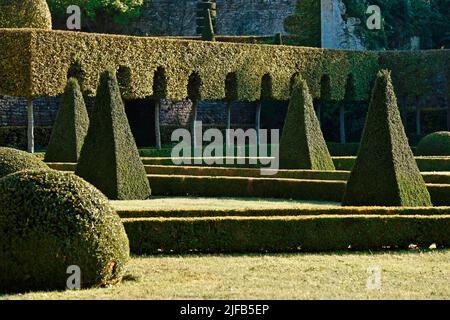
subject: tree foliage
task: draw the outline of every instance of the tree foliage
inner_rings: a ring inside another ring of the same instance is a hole
[[[121,28],[132,20],[140,15],[144,0],[47,0],[54,19],[56,28],[65,29],[66,27],[66,20],[68,16],[66,12],[68,6],[72,5],[76,5],[80,7],[82,12],[82,28],[88,31],[93,31],[105,33],[111,33],[118,32]]]
[[[450,45],[450,0],[342,0],[347,9],[344,19],[351,17],[358,18],[361,22],[357,28],[357,32],[368,49],[378,50],[411,49],[411,37],[420,37],[420,44],[422,49],[439,48]],[[320,46],[321,40],[320,0],[297,0],[294,13],[286,18],[284,22],[285,30],[289,33],[298,36],[298,44],[308,46]],[[366,25],[366,21],[369,16],[366,12],[369,5],[377,5],[381,8],[382,22],[382,30],[369,30]]]
[[[359,18],[362,22],[357,29],[368,49],[409,49],[411,45],[410,39],[415,36],[420,37],[422,49],[439,48],[443,46],[448,40],[450,36],[450,0],[343,0],[347,8],[347,16],[355,17]],[[382,22],[382,30],[368,30],[365,23],[367,17],[366,10],[369,5],[377,5],[381,8]]]
[[[286,17],[284,21],[284,28],[289,33],[298,36],[298,41],[300,45],[315,47],[321,47],[321,3],[317,0],[297,0],[294,13]]]

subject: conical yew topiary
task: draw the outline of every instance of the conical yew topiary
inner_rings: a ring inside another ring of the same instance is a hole
[[[305,80],[298,76],[294,82],[292,94],[280,144],[280,168],[285,169],[335,170],[335,168],[321,131],[319,122],[314,110],[312,98]]]
[[[64,94],[62,95],[57,116],[53,128],[45,158],[45,162],[77,162],[80,154],[89,125],[89,119],[83,96],[80,89],[78,82],[75,78],[70,78],[67,83]]]
[[[383,70],[378,73],[372,95],[362,139],[356,162],[348,181],[347,187],[343,201],[343,205],[370,206],[430,206],[431,202],[429,193],[416,163],[408,142],[400,116],[390,74],[387,70]]]
[[[108,70],[102,73],[95,101],[95,106],[89,128],[76,170],[76,174],[80,176],[95,186],[111,199],[125,200],[142,199],[148,198],[151,192],[145,169],[140,159],[137,147],[127,119],[116,76],[115,71]]]

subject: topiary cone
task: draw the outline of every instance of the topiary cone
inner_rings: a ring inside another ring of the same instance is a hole
[[[399,112],[390,74],[387,70],[383,70],[378,73],[373,91],[362,139],[355,164],[348,181],[342,205],[351,206],[406,206],[410,207],[431,205],[430,196],[424,181],[418,168],[406,136]]]
[[[0,5],[0,28],[29,28],[52,29],[52,23],[51,14],[46,0],[1,0]]]
[[[102,73],[97,91],[94,110],[86,138],[81,151],[76,173],[102,191],[108,198],[122,200],[147,199],[151,194],[150,188],[145,169],[139,155],[137,147],[131,131],[125,111],[116,76],[115,71],[108,70]]]
[[[321,130],[320,125],[314,110],[313,103],[306,81],[299,76],[295,80],[285,123],[280,144],[280,169],[299,169],[322,170],[336,170],[329,152]]]
[[[77,162],[86,136],[89,125],[89,119],[83,96],[78,81],[74,78],[70,78],[67,83],[64,94],[62,95],[58,112],[54,125],[45,157],[45,162]]]

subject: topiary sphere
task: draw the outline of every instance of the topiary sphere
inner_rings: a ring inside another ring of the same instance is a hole
[[[4,147],[0,147],[0,178],[1,178],[9,174],[24,170],[49,170],[49,167],[42,161],[34,155],[27,152],[11,148]]]
[[[29,28],[52,29],[52,23],[51,14],[46,0],[1,0],[0,5],[0,28]]]
[[[450,156],[450,132],[444,131],[440,132],[436,132],[428,135],[421,139],[418,145],[417,144],[416,154],[420,156]]]
[[[71,173],[49,170],[45,171],[23,171],[0,178],[0,291],[49,290],[65,289],[69,278],[73,274],[67,273],[69,266],[78,266],[81,271],[81,288],[113,284],[120,281],[125,271],[125,266],[129,258],[129,242],[120,218],[110,205],[107,198],[92,185]]]

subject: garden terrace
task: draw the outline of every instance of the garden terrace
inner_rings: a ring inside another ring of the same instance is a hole
[[[236,99],[242,101],[255,101],[261,98],[261,81],[264,75],[270,75],[272,86],[264,97],[280,100],[288,100],[293,76],[299,73],[305,78],[313,96],[319,98],[321,93],[320,80],[325,76],[329,77],[331,92],[327,93],[331,100],[344,100],[346,82],[350,74],[354,77],[354,100],[367,100],[377,71],[384,67],[392,69],[397,95],[417,95],[426,93],[431,87],[429,80],[433,75],[442,74],[446,80],[446,88],[450,88],[450,72],[448,68],[450,57],[447,50],[440,50],[421,52],[387,52],[383,53],[328,50],[302,47],[225,43],[158,38],[92,34],[78,32],[52,31],[33,29],[1,29],[0,34],[0,94],[32,98],[40,96],[56,96],[63,92],[68,74],[78,77],[84,91],[95,95],[100,73],[108,67],[114,67],[120,71],[118,75],[124,97],[132,99],[153,96],[153,76],[158,67],[164,68],[165,82],[160,84],[164,89],[162,99],[181,100],[188,97],[188,80],[194,72],[200,77],[199,92],[201,100],[225,100],[225,82],[228,74],[235,73],[237,78]]]

